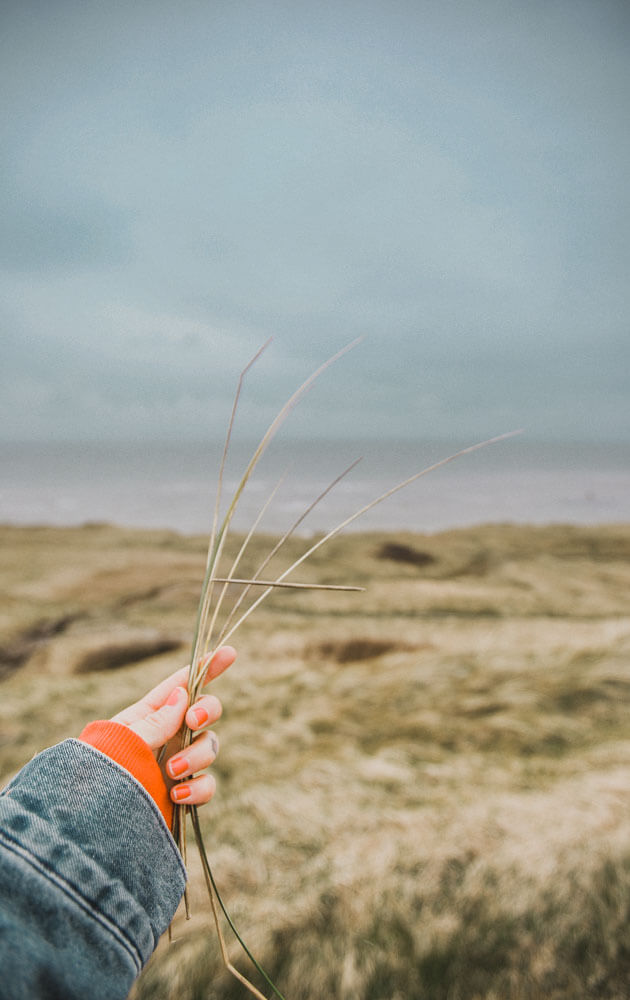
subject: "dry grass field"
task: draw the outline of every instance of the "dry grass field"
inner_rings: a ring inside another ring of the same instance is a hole
[[[248,621],[235,640],[240,659],[214,687],[224,703],[216,801],[203,812],[209,852],[221,893],[246,940],[289,1000],[534,1000],[630,998],[630,526],[535,528],[491,525],[428,536],[353,534],[335,539],[300,570],[300,579],[365,585],[364,595],[278,592]],[[95,525],[79,529],[3,528],[0,617],[0,778],[5,779],[36,751],[79,730],[90,718],[108,717],[187,659],[205,555],[205,539]],[[163,941],[133,992],[134,1000],[237,1000],[247,994],[223,972],[197,867],[191,858],[193,919],[176,918],[173,944]]]

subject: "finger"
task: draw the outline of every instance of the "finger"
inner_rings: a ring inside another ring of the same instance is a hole
[[[176,686],[163,705],[156,710],[148,713],[145,717],[129,723],[129,727],[139,735],[154,750],[161,747],[178,732],[183,722],[188,702],[188,694],[184,686]]]
[[[190,667],[186,666],[175,672],[159,684],[144,697],[137,705],[144,705],[154,710],[160,707],[175,687],[187,685]],[[219,648],[214,654],[209,654],[199,660],[200,669],[205,669],[204,684],[216,678],[228,668],[234,661],[236,657],[236,651],[230,645]]]
[[[194,705],[189,708],[186,714],[185,721],[189,728],[194,732],[200,730],[206,726],[214,724],[221,716],[223,710],[221,702],[216,696],[210,695],[204,695],[196,701]]]
[[[174,785],[170,793],[172,800],[178,804],[191,805],[202,805],[207,803],[213,796],[216,790],[216,784],[214,778],[208,774],[202,774],[181,784]]]
[[[232,665],[236,658],[236,652],[234,648],[226,645],[221,647],[210,657],[204,680],[204,684],[208,684],[219,676]]]
[[[112,718],[112,720],[130,726],[134,723],[145,718],[151,712],[157,711],[167,700],[173,691],[178,687],[186,688],[188,677],[189,667],[187,666],[179,669],[163,681],[137,702],[126,708]]]
[[[210,766],[216,758],[219,748],[218,740],[215,734],[211,732],[204,732],[187,747],[172,756],[166,766],[167,772],[172,779],[179,779],[187,777]]]

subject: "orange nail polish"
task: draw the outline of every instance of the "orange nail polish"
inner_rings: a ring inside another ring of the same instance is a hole
[[[172,777],[177,777],[185,773],[189,768],[189,761],[184,757],[177,757],[168,762],[168,770]]]
[[[208,722],[209,718],[209,714],[203,707],[197,707],[191,712],[195,720],[196,726],[198,728],[204,725]]]
[[[190,787],[184,784],[182,785],[178,785],[173,788],[171,792],[172,797],[178,802],[182,801],[190,797]]]

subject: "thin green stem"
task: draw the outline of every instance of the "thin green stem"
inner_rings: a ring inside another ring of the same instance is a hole
[[[241,947],[259,973],[280,1000],[285,1000],[283,995],[251,952],[235,926],[220,895],[206,852],[199,821],[197,808],[193,806],[190,810],[195,837],[203,867],[209,879],[219,905],[232,931]]]

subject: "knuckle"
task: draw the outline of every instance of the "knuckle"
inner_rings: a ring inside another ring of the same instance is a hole
[[[163,718],[158,712],[154,712],[145,718],[145,722],[148,727],[157,733],[163,728]]]

